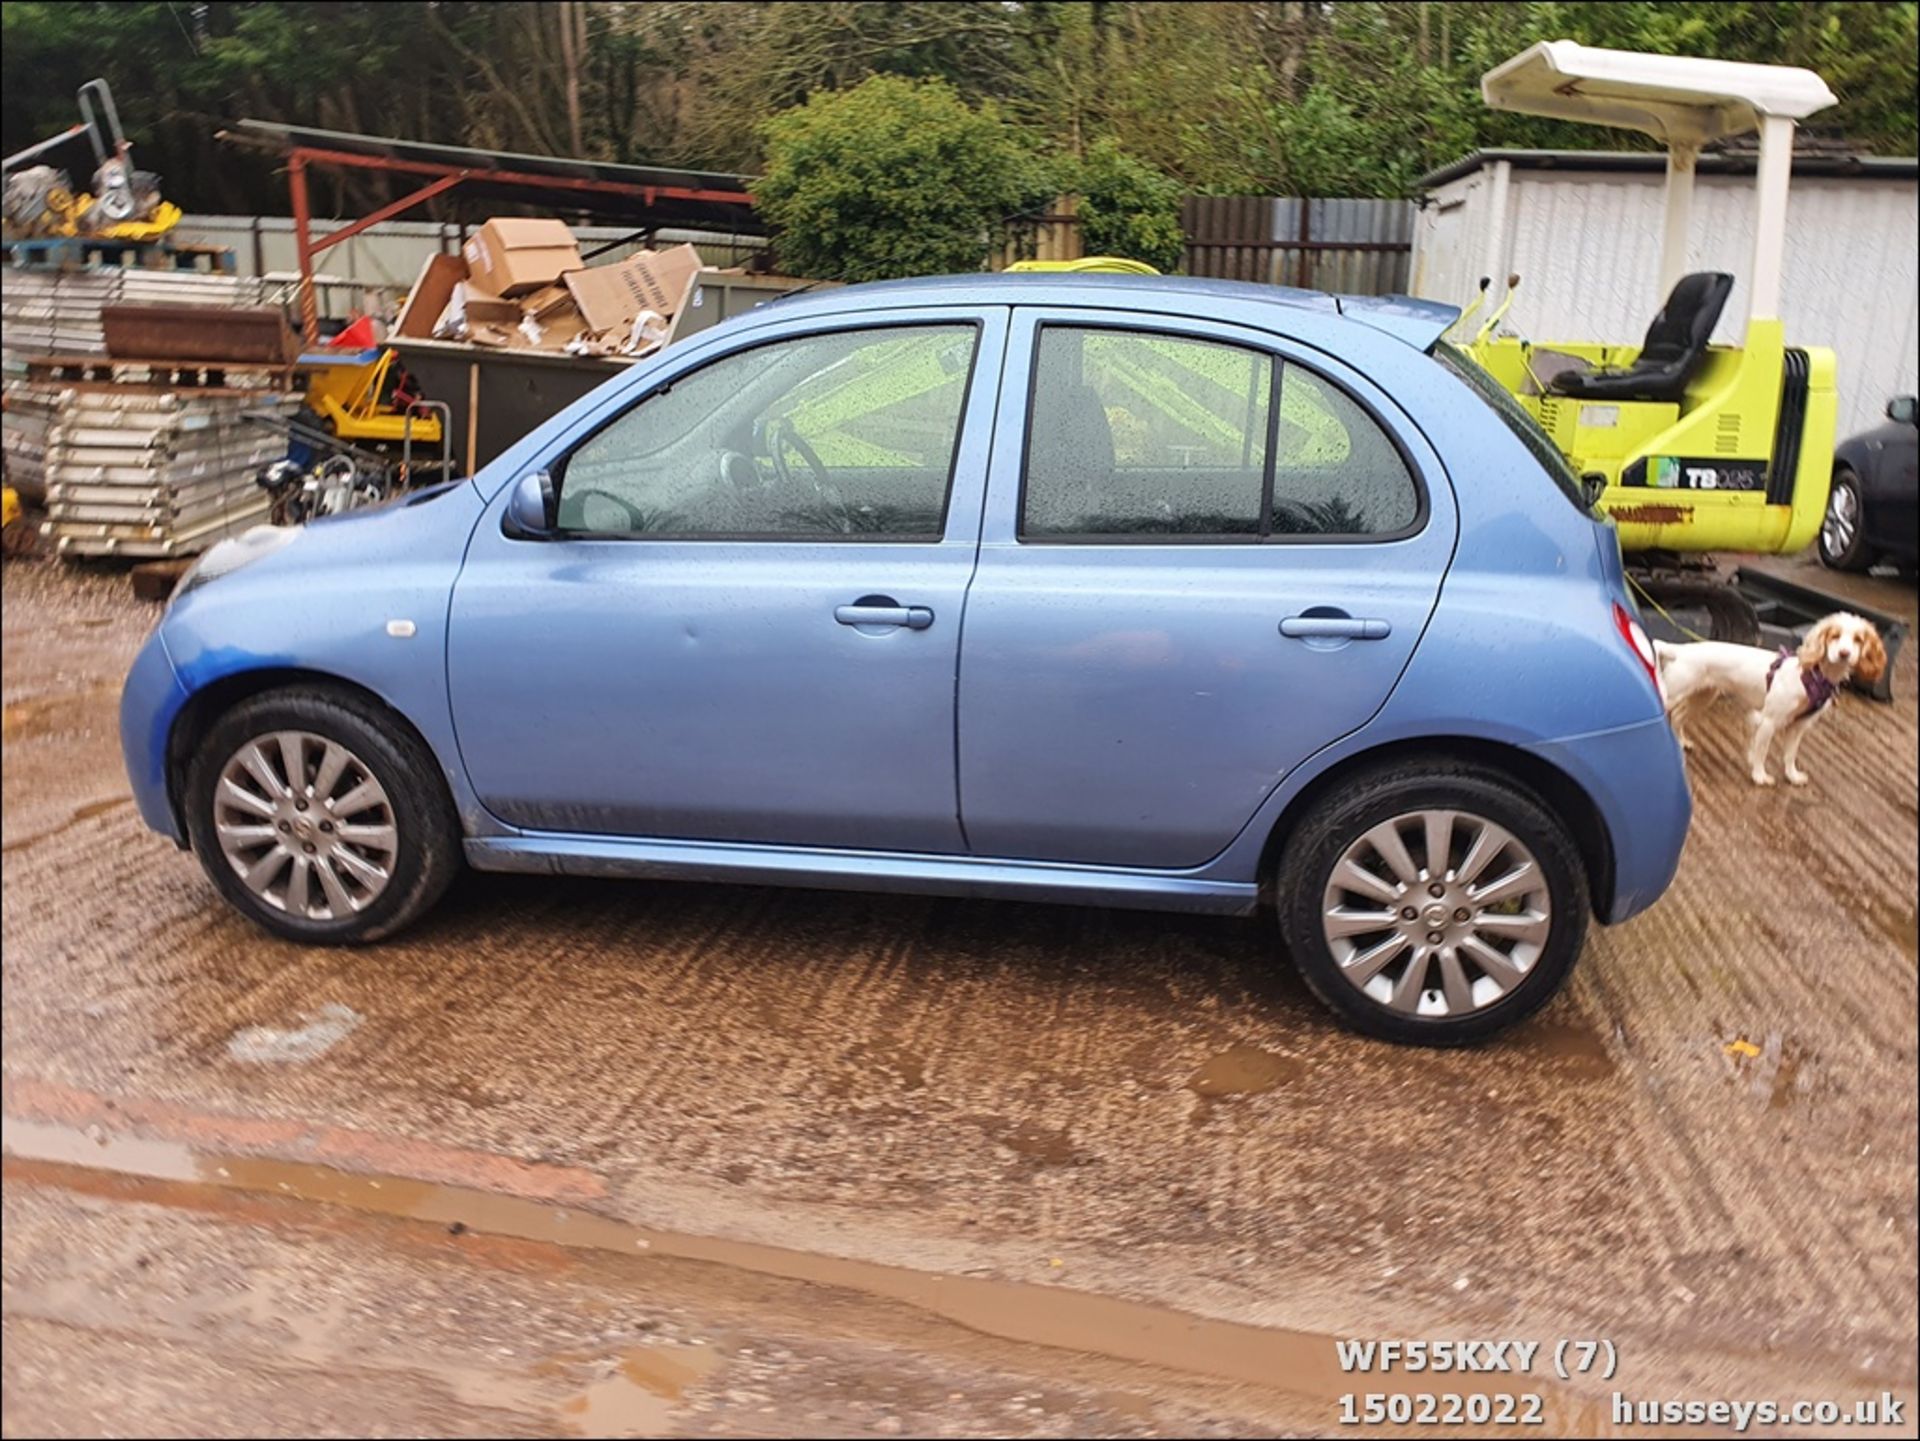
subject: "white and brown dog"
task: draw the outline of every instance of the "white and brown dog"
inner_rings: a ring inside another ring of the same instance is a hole
[[[1683,747],[1691,749],[1682,729],[1685,715],[1695,705],[1722,693],[1747,706],[1754,731],[1747,754],[1753,783],[1766,787],[1774,783],[1767,769],[1767,753],[1775,734],[1784,732],[1782,767],[1789,784],[1805,785],[1809,777],[1796,764],[1800,744],[1816,719],[1830,707],[1840,685],[1855,676],[1870,684],[1878,680],[1887,662],[1883,643],[1875,627],[1861,616],[1839,611],[1823,618],[1808,633],[1796,652],[1713,642],[1686,644],[1654,643],[1668,702],[1668,714]]]

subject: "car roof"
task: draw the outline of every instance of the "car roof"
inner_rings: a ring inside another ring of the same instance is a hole
[[[1290,287],[1205,278],[1088,273],[979,273],[884,281],[791,293],[766,303],[783,316],[802,310],[835,313],[891,308],[909,304],[1017,304],[1091,306],[1128,310],[1194,309],[1211,315],[1219,304],[1277,306],[1361,324],[1424,351],[1460,316],[1459,307],[1403,295],[1350,296]],[[1213,302],[1201,308],[1195,302]]]

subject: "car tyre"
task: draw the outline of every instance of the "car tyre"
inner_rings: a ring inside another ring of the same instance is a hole
[[[1857,476],[1849,467],[1841,466],[1834,470],[1827,506],[1817,540],[1818,552],[1822,563],[1832,569],[1848,572],[1862,572],[1870,567],[1873,557],[1867,542],[1863,499]]]
[[[419,918],[438,900],[462,866],[459,824],[436,757],[408,727],[382,705],[341,687],[299,686],[266,692],[240,702],[212,724],[190,761],[184,786],[185,818],[191,844],[216,889],[237,909],[275,935],[307,944],[356,944],[388,937]],[[287,780],[297,765],[302,772],[299,785]]]
[[[1561,988],[1583,945],[1590,907],[1585,865],[1568,830],[1531,790],[1486,767],[1438,758],[1393,762],[1340,785],[1319,799],[1289,833],[1275,875],[1279,925],[1293,961],[1312,991],[1349,1026],[1367,1035],[1403,1044],[1453,1046],[1478,1042],[1532,1015]],[[1443,825],[1448,861],[1439,869],[1427,864],[1428,824]],[[1363,891],[1346,887],[1349,863],[1366,872]],[[1374,916],[1390,917],[1393,924],[1369,930]]]

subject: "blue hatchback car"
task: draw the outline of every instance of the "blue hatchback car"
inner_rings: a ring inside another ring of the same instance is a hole
[[[1473,1041],[1532,1013],[1562,984],[1590,917],[1619,922],[1655,901],[1675,873],[1691,805],[1650,650],[1624,586],[1617,543],[1557,453],[1508,396],[1442,342],[1450,307],[1170,278],[972,276],[851,287],[775,302],[642,362],[539,427],[473,478],[303,529],[260,529],[216,547],[190,572],[133,668],[122,702],[123,747],[143,817],[195,853],[229,902],[277,935],[317,943],[379,939],[422,915],[459,868],[874,888],[1243,914],[1270,906],[1290,957],[1323,1000],[1362,1032],[1430,1045]]]

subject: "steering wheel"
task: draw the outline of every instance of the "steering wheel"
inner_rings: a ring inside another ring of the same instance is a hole
[[[629,532],[642,532],[649,528],[649,517],[644,512],[622,497],[604,489],[588,487],[572,492],[574,499],[579,503],[580,513],[584,519],[586,503],[591,497],[611,502],[626,514]]]
[[[783,416],[769,420],[765,431],[764,442],[778,477],[783,484],[792,483],[792,472],[784,453],[784,445],[790,444],[806,463],[811,473],[810,479],[814,490],[824,498],[831,486],[831,478],[816,452],[798,431],[790,419]]]

